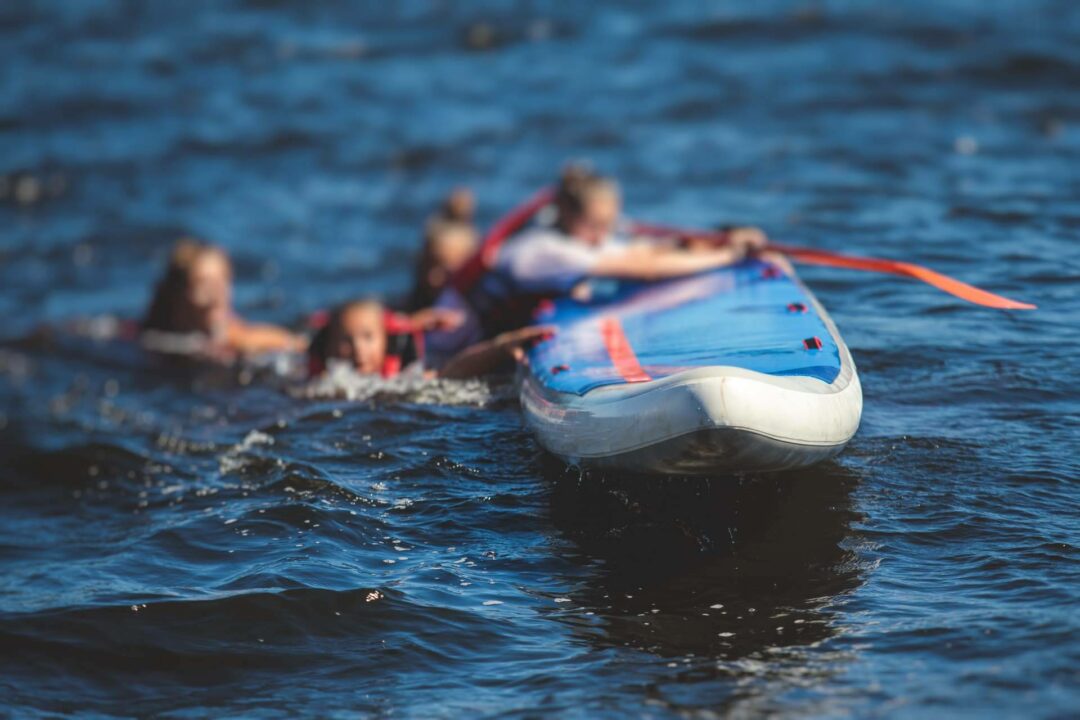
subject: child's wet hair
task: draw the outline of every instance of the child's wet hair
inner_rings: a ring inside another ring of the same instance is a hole
[[[183,237],[176,242],[171,250],[166,270],[157,283],[149,309],[142,323],[142,329],[173,333],[186,333],[198,332],[204,329],[192,324],[191,318],[183,310],[194,267],[198,260],[207,254],[218,254],[228,263],[228,256],[221,247],[193,237]]]
[[[568,164],[563,170],[556,188],[554,202],[558,212],[559,224],[565,227],[572,219],[580,216],[584,211],[589,197],[598,192],[618,193],[618,187],[614,180],[595,171],[590,166],[579,163]]]

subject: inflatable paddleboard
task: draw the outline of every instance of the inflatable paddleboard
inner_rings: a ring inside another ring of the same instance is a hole
[[[858,429],[862,409],[861,387],[849,352],[827,313],[785,260],[778,257],[746,260],[738,265],[685,278],[654,283],[594,281],[593,297],[584,303],[566,297],[541,308],[536,321],[557,327],[554,337],[531,348],[520,371],[520,397],[526,421],[544,448],[572,465],[638,473],[687,474],[782,470],[807,466],[838,454]]]

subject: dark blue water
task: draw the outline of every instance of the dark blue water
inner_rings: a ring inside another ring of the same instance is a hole
[[[497,716],[1070,716],[1080,704],[1080,371],[1080,6],[1070,0],[1021,2],[511,3],[100,2],[6,3],[0,8],[0,433],[0,689],[5,716]],[[237,260],[239,309],[249,317],[289,323],[348,295],[405,290],[422,219],[451,185],[472,184],[487,222],[551,177],[568,157],[585,157],[620,177],[636,215],[686,224],[757,223],[782,241],[913,260],[1042,307],[1014,315],[976,308],[912,282],[813,267],[802,274],[837,320],[859,367],[867,401],[861,431],[840,459],[801,473],[701,481],[582,476],[542,457],[523,426],[508,385],[360,386],[301,396],[273,371],[161,367],[124,346],[32,332],[77,316],[139,315],[173,238],[191,232],[225,244]]]

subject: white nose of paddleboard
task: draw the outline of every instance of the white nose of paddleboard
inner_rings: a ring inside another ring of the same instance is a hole
[[[789,469],[809,465],[839,453],[857,430],[862,410],[861,387],[848,350],[819,302],[785,269],[757,260],[697,277],[629,288],[605,302],[585,306],[567,301],[557,305],[544,320],[559,327],[554,339],[533,350],[521,378],[521,398],[526,420],[542,446],[572,464],[609,467],[630,472],[693,473]]]

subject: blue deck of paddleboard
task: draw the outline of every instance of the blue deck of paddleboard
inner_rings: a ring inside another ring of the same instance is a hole
[[[538,322],[557,326],[555,337],[534,347],[529,355],[531,373],[546,389],[581,395],[594,388],[626,382],[613,365],[603,340],[601,325],[605,317],[617,317],[642,368],[655,380],[689,369],[717,366],[732,366],[771,375],[810,377],[830,384],[842,369],[839,348],[801,286],[766,261],[750,260],[736,266],[681,279],[654,283],[598,283],[592,299],[587,304],[563,297],[539,315]],[[821,339],[822,349],[806,349],[803,340],[815,337]],[[791,311],[789,304],[804,304],[806,312]]]

